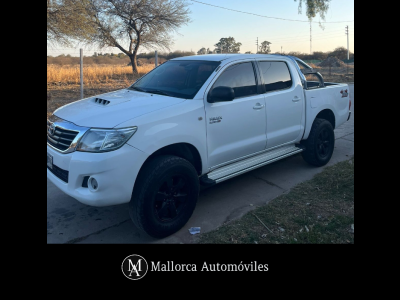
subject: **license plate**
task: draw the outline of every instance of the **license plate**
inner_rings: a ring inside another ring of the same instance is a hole
[[[48,152],[47,155],[47,167],[51,169],[53,168],[53,156],[51,156]]]

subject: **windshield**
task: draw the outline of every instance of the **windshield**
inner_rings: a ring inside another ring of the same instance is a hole
[[[159,66],[140,79],[129,88],[135,90],[143,92],[159,94],[169,96],[187,99],[193,99],[196,94],[220,63],[215,61],[190,61],[178,60],[176,61],[169,61]]]

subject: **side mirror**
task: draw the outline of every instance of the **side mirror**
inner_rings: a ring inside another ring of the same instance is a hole
[[[235,94],[234,90],[230,87],[221,86],[215,88],[210,91],[208,96],[207,101],[210,103],[220,102],[227,101],[231,101],[235,98]]]

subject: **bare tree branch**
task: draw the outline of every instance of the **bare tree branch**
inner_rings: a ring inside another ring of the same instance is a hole
[[[89,37],[85,36],[82,40],[87,43],[95,43],[102,47],[109,46],[119,48],[122,52],[130,57],[132,64],[133,72],[137,74],[137,67],[136,58],[140,47],[148,48],[159,48],[168,50],[172,42],[172,33],[177,31],[181,26],[189,22],[189,13],[187,1],[182,0],[81,0],[86,2],[86,11],[91,20],[91,27],[96,31]]]

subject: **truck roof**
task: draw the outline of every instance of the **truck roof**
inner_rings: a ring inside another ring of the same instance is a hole
[[[193,60],[214,61],[221,61],[229,59],[238,60],[236,59],[255,58],[275,58],[281,55],[269,54],[239,54],[233,53],[231,54],[215,54],[197,55],[180,57],[172,59],[173,60]],[[288,57],[283,55],[282,55],[282,57]]]

